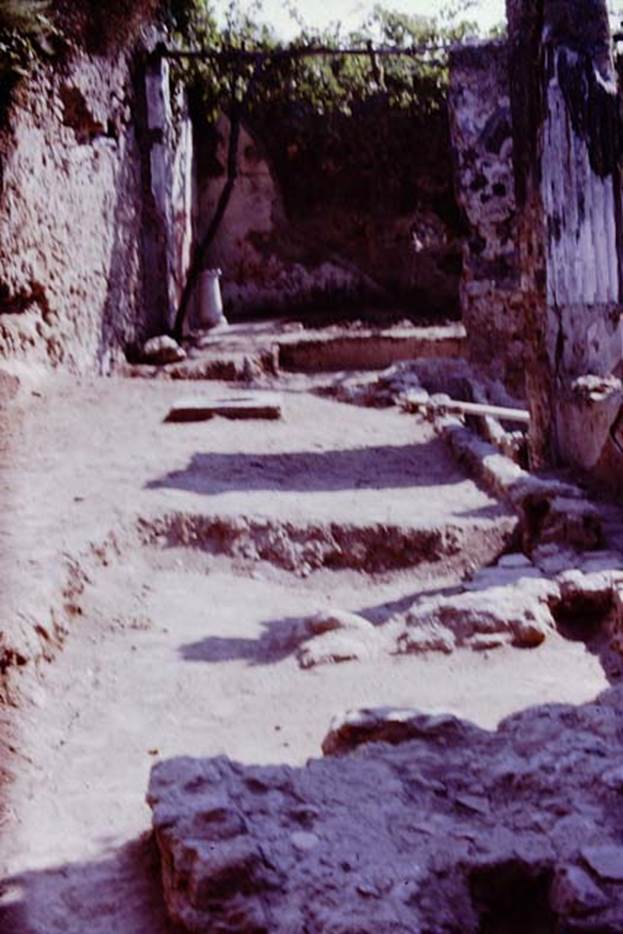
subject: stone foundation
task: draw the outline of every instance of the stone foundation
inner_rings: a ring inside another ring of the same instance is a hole
[[[617,709],[621,703],[621,689],[612,689],[594,703],[578,708],[555,705],[534,708],[505,720],[493,734],[448,715],[428,716],[412,711],[365,711],[334,724],[324,746],[329,758],[309,762],[305,768],[244,766],[224,758],[205,760],[179,758],[159,763],[152,771],[148,796],[161,855],[165,897],[170,917],[186,931],[327,932],[440,931],[468,933],[486,930],[618,931],[623,928],[623,853],[618,800],[623,783]]]

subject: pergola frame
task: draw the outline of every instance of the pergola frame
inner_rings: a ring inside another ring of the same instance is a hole
[[[370,40],[366,45],[358,48],[336,48],[328,46],[306,46],[283,48],[277,48],[273,50],[253,50],[244,48],[202,49],[170,49],[163,43],[159,44],[154,51],[154,55],[172,60],[194,60],[212,61],[221,63],[238,62],[242,64],[261,65],[269,63],[275,64],[283,61],[317,57],[334,58],[352,57],[383,58],[399,57],[422,61],[429,65],[446,67],[445,59],[433,56],[444,55],[458,49],[464,48],[466,43],[446,43],[404,47],[375,47]],[[468,43],[475,47],[486,42],[490,45],[490,40],[482,40]]]
[[[406,58],[442,69],[447,67],[447,60],[441,56],[446,56],[453,51],[464,48],[467,43],[444,43],[405,47],[375,47],[371,40],[361,47],[337,48],[320,45],[314,45],[266,50],[239,48],[203,49],[170,49],[163,43],[158,44],[152,54],[155,60],[196,60],[226,64],[252,66],[247,93],[266,68],[277,66],[283,62],[313,58],[333,58],[356,57],[369,59],[375,76],[380,75],[379,58]],[[173,330],[176,337],[180,338],[190,298],[208,248],[222,219],[237,176],[237,148],[243,107],[241,102],[234,102],[235,106],[230,135],[226,182],[206,235],[196,249],[187,277],[175,318]],[[468,43],[475,48],[487,41]]]

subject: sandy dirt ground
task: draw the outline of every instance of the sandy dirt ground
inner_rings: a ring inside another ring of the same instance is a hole
[[[197,386],[125,380],[85,381],[51,378],[23,386],[14,408],[14,427],[4,459],[2,494],[5,501],[0,552],[5,579],[3,616],[44,613],[71,561],[83,566],[84,589],[74,597],[66,645],[53,664],[26,665],[18,682],[19,705],[8,712],[12,738],[0,838],[0,926],[1,932],[161,932],[167,929],[145,795],[150,767],[156,760],[182,754],[210,756],[225,754],[245,763],[300,763],[318,755],[332,717],[354,707],[390,705],[454,712],[489,728],[513,711],[547,701],[587,702],[608,685],[598,658],[581,643],[554,636],[537,649],[397,657],[301,670],[286,634],[294,621],[328,607],[357,612],[378,624],[421,592],[451,587],[483,560],[482,544],[507,518],[506,513],[458,469],[428,425],[398,411],[360,409],[311,395],[300,378],[284,383],[284,419],[279,423],[214,421],[173,426],[162,422],[172,401],[199,394],[213,398],[244,392],[217,383]],[[324,569],[300,575],[266,562],[253,562],[181,547],[140,547],[134,531],[137,519],[152,520],[170,511],[284,521],[400,525],[411,529],[459,523],[478,545],[449,559],[376,575]]]

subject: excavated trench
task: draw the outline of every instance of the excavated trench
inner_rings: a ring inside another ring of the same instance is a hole
[[[606,838],[614,846],[618,832],[615,726],[592,702],[618,676],[609,654],[616,612],[612,579],[597,579],[613,558],[605,551],[576,559],[578,580],[553,548],[521,554],[517,514],[466,477],[428,423],[409,414],[351,406],[308,393],[297,380],[286,399],[283,423],[165,424],[177,386],[126,380],[86,389],[64,385],[31,420],[30,489],[41,483],[31,514],[64,515],[73,586],[62,588],[54,618],[69,613],[66,647],[40,679],[22,676],[14,747],[1,853],[0,926],[3,932],[165,932],[173,921],[193,931],[466,931],[557,931],[579,904],[577,917],[615,917],[617,880],[597,876],[598,814],[611,807]],[[71,446],[89,453],[80,463],[63,463],[54,501],[44,482],[51,450]],[[561,856],[543,841],[564,837],[564,827],[588,857]],[[571,736],[586,745],[591,731],[600,750],[585,769]],[[89,419],[97,417],[106,445],[86,446]],[[159,853],[155,851],[145,794],[148,787]],[[580,777],[570,792],[566,762]],[[583,829],[569,823],[576,811],[585,817]],[[602,797],[596,775],[610,775]]]

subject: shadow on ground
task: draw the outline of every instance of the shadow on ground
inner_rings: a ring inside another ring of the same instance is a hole
[[[581,705],[541,704],[507,718],[491,732],[449,715],[415,716],[409,722],[358,721],[332,755],[300,767],[235,763],[226,758],[162,760],[152,771],[151,795],[163,805],[162,837],[173,872],[182,894],[187,865],[181,853],[204,851],[196,866],[202,880],[203,931],[212,930],[211,917],[232,925],[224,929],[279,932],[345,930],[368,934],[384,931],[441,930],[458,934],[551,934],[565,930],[615,933],[623,928],[623,884],[607,875],[620,848],[623,820],[620,804],[622,740],[620,725],[623,688],[606,690],[596,701]],[[173,934],[177,929],[167,921],[161,886],[159,858],[152,834],[146,833],[97,859],[28,872],[0,881],[0,931],[4,934]],[[564,926],[574,920],[575,903],[565,899],[561,886],[571,870],[580,876],[590,906],[580,906],[582,927]],[[269,919],[266,927],[245,927],[246,907],[255,905]]]
[[[212,664],[246,659],[249,667],[274,665],[295,654],[305,642],[313,637],[311,632],[305,628],[303,616],[267,620],[261,623],[263,631],[257,638],[218,636],[213,635],[200,640],[182,645],[178,650],[185,661]],[[607,618],[584,616],[556,619],[556,631],[566,639],[570,641],[583,643],[587,652],[598,658],[604,673],[610,684],[620,684],[623,676],[623,657],[612,646],[612,639],[608,630]],[[409,611],[419,597],[449,596],[461,593],[464,588],[460,585],[451,587],[433,588],[416,592],[392,601],[351,611],[378,627]],[[516,651],[540,651],[538,646],[531,648],[517,648]],[[473,651],[468,648],[459,648],[458,652]],[[484,586],[478,589],[486,590]]]
[[[209,930],[210,918],[218,917],[225,930],[254,930],[288,934],[295,931],[326,932],[444,931],[452,934],[553,934],[568,931],[615,934],[623,929],[622,812],[620,806],[622,744],[619,722],[623,689],[611,689],[585,705],[546,704],[529,708],[502,721],[494,732],[448,715],[414,715],[409,720],[366,713],[333,729],[327,757],[309,761],[305,767],[246,765],[223,757],[204,759],[181,757],[160,762],[152,770],[149,799],[154,809],[154,823],[178,906],[193,930]],[[191,851],[195,858],[189,876],[183,855]],[[195,880],[207,897],[197,898]]]
[[[172,934],[176,929],[168,922],[162,894],[158,851],[151,833],[145,833],[141,837],[103,855],[101,859],[55,866],[44,870],[27,872],[0,881],[0,931],[4,934],[50,934],[54,931],[72,934]]]
[[[183,645],[179,650],[182,658],[187,661],[209,663],[213,664],[222,662],[238,660],[247,660],[250,667],[264,665],[276,664],[293,654],[310,635],[302,632],[302,617],[285,617],[261,623],[264,631],[257,639],[220,636],[211,636],[201,640]]]
[[[181,646],[180,653],[184,660],[195,662],[215,663],[238,660],[247,660],[250,666],[277,664],[296,652],[299,648],[311,635],[303,629],[303,616],[267,620],[261,623],[263,631],[258,638],[249,638],[218,636],[212,636]],[[445,588],[421,589],[398,600],[359,610],[351,611],[378,626],[384,623],[394,615],[409,609],[417,597],[451,593],[460,591],[461,587]]]
[[[400,446],[379,446],[348,450],[312,451],[272,454],[216,453],[196,453],[185,470],[171,472],[146,484],[147,489],[173,488],[212,496],[225,491],[274,490],[301,492],[399,488],[452,484],[464,481],[464,476],[453,464],[442,441],[434,439],[423,444]]]

